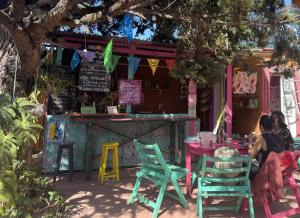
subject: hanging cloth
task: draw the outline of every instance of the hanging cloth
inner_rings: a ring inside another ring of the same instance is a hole
[[[62,56],[63,48],[58,47],[56,50],[56,57],[55,61],[56,65],[61,65],[62,61]]]
[[[112,51],[113,43],[111,39],[110,42],[109,42],[104,50],[103,56],[104,60],[104,67],[106,71],[106,74],[109,74],[110,72],[112,60]]]
[[[78,52],[81,58],[84,58],[89,62],[93,61],[95,57],[95,52],[80,50],[78,50]]]
[[[175,65],[176,61],[173,59],[166,59],[165,61],[168,69],[170,70],[168,71],[172,71]]]
[[[125,15],[123,19],[120,24],[120,31],[123,35],[127,37],[128,41],[131,41],[133,38],[133,16],[131,15]]]
[[[138,67],[141,59],[133,56],[131,54],[128,58],[128,78],[132,79],[134,78],[134,74],[135,74]]]
[[[159,63],[159,59],[147,59],[153,74],[154,76]]]
[[[74,70],[80,62],[80,58],[76,49],[75,51],[72,58],[71,63],[71,70],[74,71]]]

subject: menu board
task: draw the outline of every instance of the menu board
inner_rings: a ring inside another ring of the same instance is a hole
[[[79,89],[83,91],[105,92],[109,92],[110,91],[111,81],[111,77],[110,75],[106,75],[105,71],[103,67],[103,62],[102,58],[98,58],[103,56],[102,55],[101,53],[100,55],[90,62],[84,58],[81,59],[80,69],[79,82]]]
[[[71,111],[73,109],[73,105],[75,101],[74,96],[76,96],[74,87],[73,86],[69,86],[62,92],[58,94],[50,93],[49,97],[48,106],[48,114],[61,114],[65,112]],[[73,85],[75,83],[74,76],[74,75],[70,70],[70,66],[55,65],[53,66],[52,66],[48,69],[50,74],[56,78],[59,79],[68,81],[72,81]]]
[[[119,100],[118,98],[119,104],[126,104],[133,105],[140,104],[141,102],[141,89],[142,81],[140,80],[119,80]]]

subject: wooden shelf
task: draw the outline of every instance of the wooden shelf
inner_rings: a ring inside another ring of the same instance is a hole
[[[141,91],[158,91],[167,90],[169,89],[144,89]]]
[[[242,106],[244,107],[238,106],[232,106],[233,108],[242,109],[258,109],[256,107]]]

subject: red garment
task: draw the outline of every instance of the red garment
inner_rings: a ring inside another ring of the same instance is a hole
[[[277,200],[283,197],[283,176],[292,173],[297,167],[297,163],[292,152],[287,151],[283,151],[285,152],[279,153],[271,152],[268,156],[266,160],[256,176],[253,182],[253,190],[254,200],[259,203],[263,203],[267,196],[268,191],[273,201]]]

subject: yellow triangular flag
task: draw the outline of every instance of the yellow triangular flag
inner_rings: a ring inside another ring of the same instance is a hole
[[[157,68],[159,63],[159,59],[147,59],[152,71],[153,75],[155,74]]]

